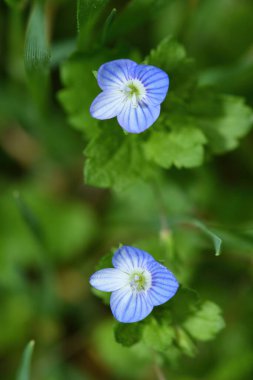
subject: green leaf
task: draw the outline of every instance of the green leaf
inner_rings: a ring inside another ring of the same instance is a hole
[[[27,74],[29,87],[40,109],[44,111],[46,105],[48,101],[48,79],[50,58],[50,54],[46,28],[46,13],[43,7],[43,2],[39,1],[35,1],[31,11],[30,19],[29,20],[26,34],[24,54],[24,63]]]
[[[161,312],[164,308],[164,311],[169,310],[172,316],[173,316],[173,320],[178,324],[179,324],[183,323],[188,316],[191,311],[199,301],[199,297],[198,293],[194,290],[180,286],[175,296],[167,303],[166,303],[155,310],[156,313]]]
[[[29,21],[26,35],[25,48],[25,54],[24,59],[26,70],[29,72],[34,71],[38,72],[43,73],[48,69],[49,65],[50,58],[50,54],[47,37],[46,28],[45,10],[43,8],[43,3],[39,1],[35,1],[31,13]]]
[[[61,78],[65,87],[65,88],[58,93],[58,97],[69,116],[69,121],[73,127],[88,135],[88,137],[94,136],[98,131],[97,127],[98,121],[91,117],[89,109],[92,102],[99,92],[99,88],[93,74],[93,72],[101,65],[103,58],[101,57],[82,55],[76,55],[61,66]]]
[[[190,337],[186,332],[185,330],[179,327],[177,327],[176,330],[176,342],[179,347],[182,351],[182,352],[188,356],[193,357],[197,354],[197,349],[194,343]]]
[[[195,86],[196,82],[196,76],[194,62],[192,59],[188,58],[184,47],[173,38],[174,37],[169,36],[162,41],[157,47],[156,49],[152,50],[149,55],[145,60],[145,63],[159,67],[168,73],[170,80],[170,87],[168,100],[170,97],[170,92],[185,96],[189,90],[190,90]]]
[[[159,67],[166,71],[170,78],[170,88],[167,96],[162,106],[164,111],[157,122],[159,126],[168,126],[172,127],[176,117],[178,120],[177,127],[184,127],[184,118],[187,124],[193,128],[198,129],[205,135],[208,148],[214,154],[222,153],[233,149],[237,147],[240,139],[248,133],[253,123],[253,116],[252,109],[245,104],[243,98],[215,93],[211,88],[197,88],[196,74],[193,61],[187,57],[184,47],[171,37],[168,37],[160,43],[156,49],[151,51],[150,55],[146,58],[145,62]],[[203,149],[199,149],[199,158],[196,165],[200,165],[202,160],[200,157],[203,153]],[[168,167],[171,165],[167,156],[164,162],[169,161],[164,167]],[[170,140],[167,136],[168,142],[167,143],[170,149]],[[154,137],[155,142],[160,139]]]
[[[29,380],[30,378],[30,370],[32,355],[34,347],[35,342],[34,341],[30,341],[26,347],[24,351],[20,368],[17,375],[16,380]]]
[[[159,324],[154,318],[150,318],[149,322],[145,327],[143,333],[143,339],[146,345],[159,352],[163,352],[166,350],[170,347],[175,336],[175,332],[173,328],[168,323],[164,322]]]
[[[145,145],[145,151],[147,158],[164,168],[170,168],[173,164],[178,168],[190,168],[202,165],[204,157],[204,144],[206,143],[206,139],[203,133],[195,127],[183,127],[182,128],[176,129],[168,133],[162,132],[153,133]]]
[[[103,256],[102,257],[99,262],[97,266],[96,265],[96,270],[98,270],[112,267],[112,258],[116,249],[112,249],[110,252]]]
[[[125,135],[115,121],[111,121],[109,122],[104,122],[103,129],[100,134],[89,143],[85,151],[87,159],[85,166],[85,179],[87,184],[100,187],[112,187],[117,191],[121,191],[142,179],[147,177],[150,173],[150,168],[146,162],[138,140],[135,135]]]
[[[133,323],[129,324],[117,323],[114,329],[115,339],[116,341],[126,347],[129,347],[140,341],[141,337],[142,337],[142,332],[143,324],[139,323]]]
[[[109,305],[110,303],[110,299],[111,293],[107,292],[105,292],[98,290],[94,288],[91,288],[91,292],[96,296],[102,300],[102,301],[105,305]]]
[[[205,135],[208,141],[208,145],[212,153],[219,154],[236,148],[239,143],[239,139],[246,135],[253,125],[253,113],[251,108],[246,105],[243,98],[228,95],[216,94],[209,89],[204,88],[193,94],[193,95],[189,105],[189,112],[196,117],[197,123]]]
[[[213,241],[214,246],[215,250],[215,255],[218,256],[220,255],[221,251],[222,239],[215,234],[206,227],[201,221],[195,220],[190,223],[192,224],[198,228],[211,238]]]
[[[68,39],[58,42],[54,43],[51,47],[51,52],[50,67],[57,67],[62,63],[65,61],[75,52],[76,48],[76,42],[75,38],[71,38],[73,39]]]
[[[79,50],[85,50],[87,47],[87,45],[90,41],[92,34],[92,30],[101,12],[106,4],[107,4],[108,0],[78,0],[77,5],[77,24],[79,35],[78,40],[78,44]]]
[[[184,322],[183,326],[193,338],[203,341],[212,340],[217,334],[219,332],[225,327],[225,323],[223,318],[221,314],[221,310],[218,305],[210,301],[205,301],[198,310],[197,308],[194,313]]]

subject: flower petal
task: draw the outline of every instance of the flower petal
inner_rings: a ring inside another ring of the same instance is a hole
[[[119,91],[104,91],[98,95],[94,100],[91,105],[90,110],[91,115],[95,118],[101,120],[113,118],[119,114],[123,108],[124,104],[123,102],[124,98],[123,94]]]
[[[117,118],[120,125],[123,129],[130,133],[140,133],[148,128],[156,121],[159,116],[160,112],[160,105],[154,106],[141,101],[136,108],[133,106],[130,100],[127,100],[124,105],[123,110],[119,113]]]
[[[178,282],[173,274],[165,267],[159,263],[154,260],[154,261],[147,266],[147,270],[151,272],[152,282],[151,286],[147,291],[149,298],[154,307],[164,303],[174,296],[177,291],[179,286]]]
[[[169,78],[166,72],[156,67],[148,65],[138,65],[134,71],[135,78],[140,80],[144,86],[146,90],[146,95],[147,99],[151,104],[156,105],[161,104],[165,98],[168,91],[169,85]]]
[[[110,89],[117,89],[121,88],[123,84],[127,81],[132,78],[132,74],[134,69],[137,65],[136,63],[128,59],[118,59],[120,60],[115,60],[104,64],[99,68],[97,77],[98,83],[101,89],[105,90]]]
[[[124,287],[127,283],[129,279],[129,276],[125,273],[117,269],[113,268],[106,268],[108,269],[103,269],[96,272],[90,277],[90,284],[95,288],[99,290],[109,292],[117,290]]]
[[[134,247],[128,246],[121,246],[115,253],[112,259],[113,266],[118,269],[126,273],[131,273],[134,269],[141,268],[146,269],[147,265],[154,261],[153,257],[151,255],[144,251]]]
[[[144,292],[132,292],[131,288],[128,284],[127,286],[112,293],[110,301],[111,309],[114,316],[119,322],[128,323],[137,322],[145,318],[152,311],[153,307],[151,303]]]

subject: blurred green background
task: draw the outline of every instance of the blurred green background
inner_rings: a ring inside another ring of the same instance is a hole
[[[249,106],[253,107],[253,0],[156,0],[108,1],[99,16],[92,15],[103,1],[94,0],[90,21],[77,39],[77,3],[72,0],[57,0],[32,2],[23,0],[4,0],[0,6],[0,190],[0,379],[14,380],[23,349],[31,338],[36,342],[31,379],[40,380],[79,380],[83,379],[126,380],[142,379],[209,380],[249,380],[253,378],[253,305],[252,301],[253,251],[253,133],[249,133],[235,150],[213,158],[207,156],[204,165],[190,170],[173,168],[163,173],[159,193],[154,193],[148,183],[139,183],[117,192],[86,185],[83,179],[84,149],[92,133],[93,120],[87,119],[91,128],[83,132],[94,91],[98,91],[96,81],[91,72],[113,55],[134,58],[139,62],[168,35],[172,35],[186,48],[187,54],[195,59],[199,83],[212,86],[223,93],[243,96]],[[160,201],[162,197],[169,220],[192,217],[204,221],[223,241],[222,255],[216,258],[211,240],[187,223],[173,232],[173,242],[181,263],[179,278],[189,287],[195,289],[203,299],[209,299],[218,304],[222,310],[226,326],[212,342],[197,342],[195,349],[180,353],[164,349],[161,374],[143,348],[137,345],[127,348],[115,342],[113,329],[115,324],[108,307],[93,295],[87,282],[100,258],[120,243],[152,247],[150,253],[155,254],[153,240],[160,239]],[[75,64],[69,57],[85,57],[84,62],[75,69],[75,80],[68,66]],[[39,43],[40,51],[36,53],[30,46],[34,38]],[[82,73],[89,73],[88,82],[82,82]],[[117,11],[108,21],[108,16],[114,7]],[[50,40],[51,59],[46,54]],[[98,55],[90,53],[96,44]]]

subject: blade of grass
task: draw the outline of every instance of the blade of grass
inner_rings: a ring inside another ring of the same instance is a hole
[[[16,377],[16,380],[29,380],[30,378],[30,373],[31,361],[34,347],[35,343],[34,341],[30,341],[27,345],[23,353],[23,354],[19,370],[18,369],[18,373]]]
[[[78,49],[82,51],[88,48],[88,45],[92,43],[91,38],[93,35],[92,30],[97,20],[108,1],[109,0],[78,0],[77,7],[77,18],[78,40]]]
[[[26,34],[24,54],[24,63],[27,74],[28,84],[35,99],[39,107],[44,111],[47,101],[48,86],[50,55],[49,44],[47,36],[46,21],[46,14],[43,2],[39,1],[35,1],[31,11]]]
[[[35,238],[41,245],[41,246],[45,248],[46,244],[44,235],[43,230],[38,218],[37,217],[34,213],[33,211],[23,199],[18,191],[15,191],[13,194],[16,204],[22,218]]]

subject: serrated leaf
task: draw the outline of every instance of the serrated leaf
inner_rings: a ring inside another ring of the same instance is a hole
[[[180,64],[186,59],[186,52],[184,46],[179,43],[171,36],[169,36],[162,40],[159,44],[155,49],[151,50],[149,56],[145,59],[145,63],[154,65],[160,67],[164,69],[173,71]]]
[[[175,129],[170,132],[159,132],[153,133],[145,145],[145,151],[147,158],[162,167],[167,169],[174,165],[178,168],[190,168],[202,165],[204,157],[204,144],[206,143],[206,139],[203,133],[196,128],[191,127]]]
[[[168,324],[164,322],[159,324],[154,318],[151,318],[148,323],[145,327],[143,331],[143,340],[147,346],[159,352],[163,352],[169,348],[170,347],[175,336],[175,332],[173,328]]]
[[[133,323],[129,324],[117,323],[115,326],[114,330],[115,340],[119,343],[126,347],[128,347],[132,346],[138,342],[139,342],[142,336],[142,331],[143,325],[140,323]]]
[[[246,105],[244,99],[239,97],[220,94],[216,94],[209,89],[202,89],[195,93],[190,102],[189,109],[190,113],[195,116],[199,127],[207,137],[209,149],[215,154],[219,154],[236,148],[239,143],[239,139],[246,135],[253,125],[253,113],[251,108]]]
[[[109,125],[104,122],[103,131],[89,143],[85,151],[85,154],[87,158],[85,165],[85,180],[87,184],[100,187],[111,187],[118,191],[123,190],[139,180],[148,176],[150,172],[150,169],[146,162],[138,141],[134,135],[125,135],[121,130],[118,125]],[[112,120],[109,124],[113,124]]]
[[[217,334],[219,332],[225,327],[225,323],[223,318],[221,314],[222,313],[220,307],[214,303],[210,301],[205,301],[198,310],[197,308],[194,313],[184,322],[183,326],[193,338],[203,341],[212,340]]]
[[[169,36],[163,40],[155,49],[151,50],[149,56],[145,59],[145,63],[159,67],[168,73],[170,80],[170,87],[168,100],[170,97],[170,93],[171,91],[181,96],[185,96],[189,90],[195,86],[196,82],[196,77],[194,61],[187,56],[185,49],[181,44],[176,41],[173,37]]]
[[[30,370],[32,355],[34,347],[35,342],[34,341],[30,341],[26,347],[24,351],[21,363],[20,368],[17,375],[16,380],[29,380],[30,378]]]

